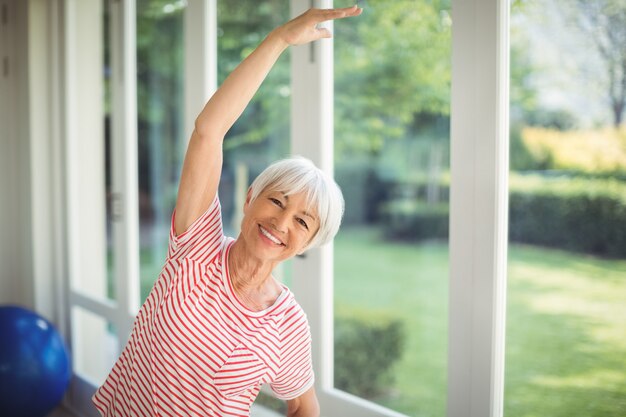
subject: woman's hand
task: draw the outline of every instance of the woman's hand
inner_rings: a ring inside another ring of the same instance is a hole
[[[304,13],[281,26],[275,29],[273,34],[280,38],[284,42],[289,45],[299,45],[314,41],[323,38],[330,38],[333,36],[327,28],[319,28],[317,24],[330,20],[338,19],[360,15],[363,10],[355,5],[349,8],[329,9],[310,9]]]

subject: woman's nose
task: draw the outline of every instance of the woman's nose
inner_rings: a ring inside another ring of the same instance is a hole
[[[287,231],[288,225],[288,216],[284,214],[281,213],[280,215],[275,218],[274,226],[278,232],[284,233]]]

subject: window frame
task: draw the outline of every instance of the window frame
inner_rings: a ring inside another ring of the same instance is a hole
[[[448,417],[502,416],[503,412],[507,253],[508,245],[509,108],[509,26],[510,6],[507,0],[466,0],[453,2],[452,15],[453,25],[451,131],[450,261],[448,384]]]
[[[70,333],[74,334],[77,330],[71,312],[75,306],[102,318],[114,326],[118,342],[118,354],[129,335],[138,309],[139,277],[137,177],[136,81],[135,2],[92,2],[64,2],[62,16],[64,53],[62,61],[65,104],[65,185],[66,193],[65,234],[67,238],[67,271],[65,286],[67,303],[64,320],[69,325]],[[109,7],[111,30],[111,108],[112,187],[114,219],[113,223],[115,300],[94,296],[71,284],[94,273],[87,265],[96,265],[105,270],[95,272],[101,282],[106,271],[106,262],[102,254],[107,239],[102,230],[104,203],[104,159],[102,109],[101,103],[93,103],[92,96],[101,96],[101,67],[94,70],[81,54],[85,49],[77,46],[77,42],[90,45],[93,53],[103,56],[102,31],[92,31],[88,34],[81,30],[89,25],[99,28],[103,7]],[[98,416],[90,400],[96,388],[88,378],[75,373],[69,389],[66,404],[81,415]],[[74,338],[69,337],[71,350],[81,352]],[[76,117],[76,109],[80,106],[85,118]],[[89,160],[80,150],[89,149]],[[81,80],[82,73],[87,73],[87,80]],[[94,240],[94,227],[97,232]]]

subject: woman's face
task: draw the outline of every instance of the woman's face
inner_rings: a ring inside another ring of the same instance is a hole
[[[311,211],[306,205],[305,193],[300,193],[287,196],[281,192],[270,190],[265,190],[252,202],[250,202],[250,190],[244,208],[244,216],[241,227],[241,234],[250,249],[261,259],[276,261],[281,261],[292,257],[301,252],[315,235],[319,227],[319,220],[316,213]]]

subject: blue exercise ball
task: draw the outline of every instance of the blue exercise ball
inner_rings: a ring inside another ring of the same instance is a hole
[[[59,334],[50,322],[30,310],[15,306],[0,306],[0,415],[16,417],[42,417],[48,414],[61,400],[68,386],[71,375],[71,365],[65,344]]]

